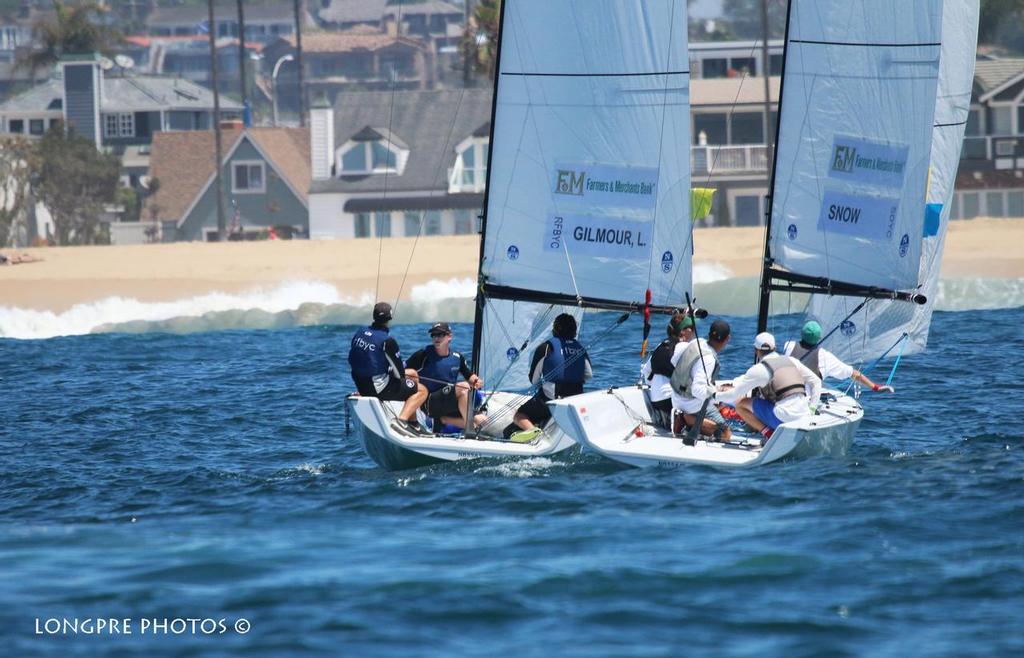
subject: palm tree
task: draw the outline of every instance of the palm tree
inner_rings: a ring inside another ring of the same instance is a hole
[[[38,69],[50,67],[66,55],[95,53],[108,54],[121,42],[122,36],[118,30],[107,23],[106,14],[110,11],[107,7],[91,1],[72,5],[65,4],[62,0],[54,0],[54,14],[41,19],[33,26],[40,44],[20,57],[17,64],[30,70],[34,76]]]

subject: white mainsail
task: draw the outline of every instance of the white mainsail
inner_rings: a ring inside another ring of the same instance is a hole
[[[940,62],[934,124],[932,131],[929,181],[920,237],[921,253],[917,282],[928,301],[923,305],[887,300],[873,300],[844,323],[840,333],[831,339],[827,347],[845,359],[856,361],[879,356],[907,334],[907,343],[899,348],[908,354],[923,350],[926,346],[938,285],[939,270],[966,124],[969,115],[975,65],[979,14],[979,0],[945,0],[943,6]],[[861,301],[854,298],[813,295],[808,307],[808,316],[818,321],[824,327],[833,327],[843,322]]]
[[[553,316],[571,307],[619,308],[643,302],[649,288],[655,305],[680,305],[691,288],[690,200],[689,179],[690,130],[686,3],[675,0],[620,1],[520,0],[504,3],[486,203],[476,344],[481,375],[490,386],[518,358],[501,388],[523,388],[530,355],[517,356],[526,339],[546,340]]]

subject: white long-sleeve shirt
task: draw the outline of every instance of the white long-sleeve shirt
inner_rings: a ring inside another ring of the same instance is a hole
[[[805,394],[791,395],[776,403],[774,409],[776,417],[784,423],[794,421],[807,416],[810,412],[809,404],[816,404],[820,397],[821,389],[821,380],[803,364],[794,358],[790,357],[795,364],[803,380],[805,388]],[[755,388],[765,386],[771,381],[771,374],[763,363],[759,362],[751,367],[741,376],[733,381],[733,388],[727,391],[719,392],[715,395],[715,400],[734,404],[736,400],[746,396]]]
[[[717,353],[701,338],[703,364],[699,357],[690,369],[690,395],[686,396],[681,395],[673,390],[671,393],[673,408],[678,409],[689,415],[698,414],[705,400],[712,396],[715,390],[714,386],[710,381],[717,363]],[[690,344],[686,342],[683,349]]]
[[[851,378],[854,371],[853,367],[843,362],[837,357],[823,348],[818,347],[818,368],[822,375],[822,379],[831,378],[839,380],[843,380]],[[791,355],[797,341],[788,341],[784,346],[784,355]],[[805,366],[807,361],[802,361]]]

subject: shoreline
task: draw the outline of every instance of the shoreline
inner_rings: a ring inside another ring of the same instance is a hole
[[[61,313],[75,306],[113,297],[129,298],[144,302],[170,302],[212,293],[238,294],[294,282],[317,282],[332,285],[342,299],[358,300],[373,296],[379,282],[377,297],[410,299],[413,287],[433,281],[476,280],[479,249],[478,236],[461,236],[318,241],[278,241],[35,248],[0,250],[6,255],[27,254],[39,261],[0,266],[0,306]],[[1024,220],[980,219],[950,223],[941,273],[943,279],[975,278],[1024,279]],[[724,268],[730,277],[758,277],[764,230],[757,227],[696,229],[694,266]]]

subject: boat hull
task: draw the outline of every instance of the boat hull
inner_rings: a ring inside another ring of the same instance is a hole
[[[515,443],[501,439],[501,433],[520,404],[526,400],[527,396],[499,392],[492,395],[488,406],[496,411],[491,414],[482,439],[464,437],[459,435],[415,436],[400,431],[393,423],[402,406],[401,402],[383,402],[378,399],[353,395],[348,398],[355,431],[366,454],[380,467],[392,471],[411,469],[443,462],[477,458],[532,457],[551,455],[575,446],[575,441],[554,423],[549,423],[538,439],[529,443]]]
[[[549,402],[556,423],[578,443],[613,460],[635,466],[696,464],[727,468],[749,468],[791,457],[846,454],[863,417],[863,410],[855,400],[836,391],[827,391],[828,399],[819,406],[817,414],[779,427],[765,446],[760,445],[760,435],[734,433],[734,441],[727,443],[698,439],[693,446],[686,446],[680,438],[654,426],[645,390],[637,385],[586,394]]]

